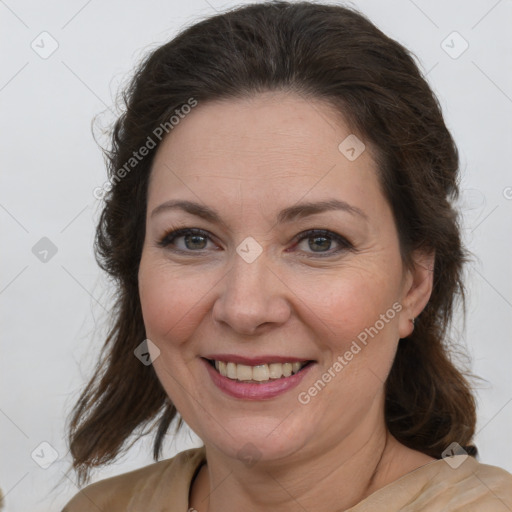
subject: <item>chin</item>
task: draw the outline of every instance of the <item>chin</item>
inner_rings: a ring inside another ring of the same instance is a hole
[[[307,436],[305,432],[299,432],[288,423],[285,414],[284,418],[260,417],[245,417],[239,421],[225,422],[216,432],[219,436],[212,436],[210,431],[208,436],[198,436],[203,439],[206,446],[210,445],[227,456],[240,460],[249,465],[259,462],[272,461],[289,458],[302,449],[306,443]]]

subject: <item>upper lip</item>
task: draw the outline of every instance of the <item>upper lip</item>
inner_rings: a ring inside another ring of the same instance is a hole
[[[304,358],[300,358],[289,356],[269,355],[265,355],[254,357],[247,357],[239,355],[229,354],[211,354],[213,355],[204,356],[205,359],[227,362],[231,362],[237,364],[242,364],[250,366],[254,366],[263,364],[278,363],[288,363],[309,361],[312,359]]]

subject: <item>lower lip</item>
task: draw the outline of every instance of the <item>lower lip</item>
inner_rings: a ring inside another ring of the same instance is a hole
[[[230,379],[221,375],[210,363],[203,359],[203,362],[214,384],[222,391],[228,395],[237,398],[248,400],[264,400],[273,398],[282,394],[296,387],[310,370],[314,363],[309,364],[296,374],[267,382],[255,383],[239,381]]]

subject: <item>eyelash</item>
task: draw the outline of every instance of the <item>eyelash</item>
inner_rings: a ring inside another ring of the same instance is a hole
[[[345,238],[334,232],[323,229],[310,229],[297,235],[292,241],[297,244],[306,239],[316,237],[322,237],[331,239],[341,245],[338,249],[332,252],[309,253],[308,257],[315,258],[330,257],[343,251],[354,250],[354,246]],[[197,228],[183,228],[169,231],[156,244],[162,248],[166,248],[178,238],[189,235],[197,235],[202,236],[212,241],[208,232]],[[205,249],[195,251],[191,250],[171,249],[173,252],[190,254],[195,252],[201,254]]]

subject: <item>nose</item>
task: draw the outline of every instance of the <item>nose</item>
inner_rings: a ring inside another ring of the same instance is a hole
[[[292,293],[275,270],[271,269],[263,253],[255,261],[248,263],[237,255],[231,269],[225,276],[222,281],[220,294],[213,307],[213,319],[228,326],[239,334],[246,335],[252,335],[272,326],[276,327],[286,322],[290,315],[290,305],[287,294]]]

